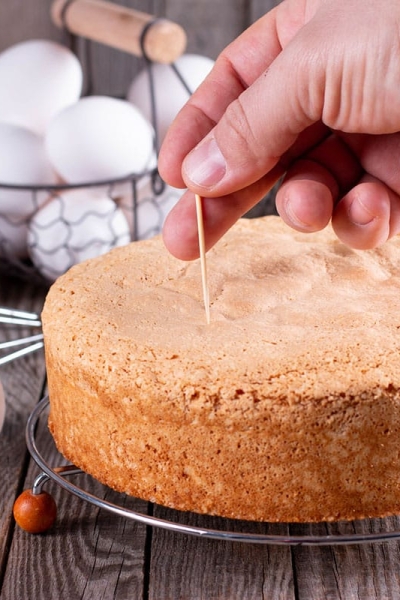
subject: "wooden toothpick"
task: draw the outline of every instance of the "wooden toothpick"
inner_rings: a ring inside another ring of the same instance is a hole
[[[199,195],[195,194],[196,206],[196,210],[198,231],[199,247],[200,251],[201,271],[202,278],[203,298],[206,316],[207,325],[210,323],[210,310],[209,293],[207,277],[206,255],[205,248],[204,227],[203,218],[202,203],[202,199]]]

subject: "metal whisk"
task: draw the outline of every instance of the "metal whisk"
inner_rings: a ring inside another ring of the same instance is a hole
[[[17,350],[6,354],[0,357],[0,366],[6,363],[19,358],[27,354],[43,348],[43,333],[37,334],[0,343],[0,353],[14,347],[23,346]],[[25,326],[39,329],[42,325],[38,314],[34,313],[0,307],[0,323]]]

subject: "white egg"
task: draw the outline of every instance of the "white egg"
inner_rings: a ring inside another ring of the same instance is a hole
[[[37,209],[40,203],[39,194],[30,191],[7,189],[1,185],[31,186],[54,185],[58,182],[57,175],[50,163],[45,150],[43,138],[29,130],[15,125],[0,122],[0,214],[4,214],[16,216],[27,216]]]
[[[116,201],[119,207],[123,212],[128,221],[132,238],[136,233],[136,239],[143,240],[154,236],[161,232],[166,217],[172,208],[183,194],[184,190],[175,188],[166,184],[163,185],[162,191],[160,191],[157,185],[153,187],[151,176],[145,175],[137,181],[136,188],[136,211],[134,204],[132,191],[126,186],[120,188],[116,195]],[[136,222],[136,232],[134,225]]]
[[[24,126],[42,135],[48,124],[55,114],[67,106],[77,101],[80,96],[82,88],[82,68],[76,56],[67,48],[55,42],[46,40],[30,40],[11,46],[0,54],[0,120]]]
[[[5,399],[4,390],[1,381],[0,382],[0,432],[2,428],[4,423],[6,406],[5,405]]]
[[[161,144],[164,138],[168,128],[179,111],[187,101],[190,96],[210,72],[214,64],[213,60],[207,57],[193,54],[184,54],[176,60],[175,66],[188,88],[188,90],[182,82],[170,64],[151,64],[154,84],[154,95],[156,111],[156,120],[158,140]],[[144,69],[133,80],[128,90],[127,99],[141,110],[142,114],[151,122],[153,121],[152,114],[152,105],[148,70]]]
[[[43,203],[48,194],[41,190],[19,189],[7,189],[4,185],[26,186],[55,185],[58,181],[56,174],[50,164],[44,147],[43,138],[29,130],[15,125],[0,122],[0,255],[23,257],[27,255],[27,224],[30,217]]]
[[[52,198],[34,215],[29,224],[28,239],[28,248],[33,263],[46,279],[52,281],[75,264],[105,253],[114,247],[129,243],[130,239],[129,227],[126,219],[122,212],[110,198],[104,195],[100,197],[97,193],[92,195],[89,189],[78,189],[58,194]]]
[[[68,183],[82,183],[92,181],[101,181],[128,176],[133,173],[142,173],[147,169],[154,153],[154,132],[152,127],[139,111],[127,101],[103,96],[92,96],[83,98],[57,115],[52,121],[46,133],[45,142],[49,158],[59,175]]]

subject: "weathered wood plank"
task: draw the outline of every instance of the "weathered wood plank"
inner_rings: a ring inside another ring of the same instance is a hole
[[[215,2],[215,0],[203,0],[199,2],[195,0],[187,0],[183,3],[179,0],[167,0],[166,5],[166,16],[184,27],[188,37],[188,52],[198,53],[215,59],[224,47],[243,31],[247,24],[247,0],[232,0],[228,2]]]
[[[399,549],[397,543],[387,543],[376,545],[367,545],[332,548],[315,548],[303,549],[300,560],[296,550],[295,559],[299,600],[319,600],[323,598],[327,600],[341,599],[346,600],[394,600],[400,597],[399,578]]]
[[[0,545],[0,581],[7,549],[8,537],[12,532],[13,522],[11,515],[13,503],[23,477],[27,455],[25,440],[25,425],[28,416],[42,394],[45,377],[42,350],[36,353],[6,364],[0,367],[0,378],[4,388],[6,400],[6,418],[0,437]],[[0,306],[36,312],[40,312],[44,296],[44,291],[25,283],[0,276]],[[9,325],[0,325],[0,342],[30,335],[38,331],[29,328]]]
[[[279,4],[283,0],[250,0],[250,10],[249,8],[250,21],[253,22],[265,14],[270,10]]]
[[[276,600],[288,600],[295,599],[290,548],[281,546],[270,546],[205,539],[158,529],[153,530],[149,594],[149,600],[171,599],[178,600],[206,600],[227,599],[232,600],[270,598]],[[186,513],[180,513],[156,506],[155,516],[165,519],[175,520],[188,525],[233,531],[276,534],[288,532],[285,525],[258,525]]]
[[[372,544],[354,544],[346,546],[308,547],[293,548],[293,563],[296,576],[298,600],[334,600],[338,599],[349,600],[394,600],[400,597],[400,546],[398,542],[385,542]],[[354,523],[321,524],[312,526],[301,525],[291,526],[291,533],[300,535],[318,532],[322,535],[351,534],[365,534],[379,532],[400,530],[400,518],[371,521],[361,521]]]
[[[64,33],[55,27],[51,21],[50,12],[50,7],[53,0],[42,0],[39,2],[26,2],[23,0],[3,0],[0,4],[0,51],[18,42],[30,39],[39,38],[59,40],[63,40]]]

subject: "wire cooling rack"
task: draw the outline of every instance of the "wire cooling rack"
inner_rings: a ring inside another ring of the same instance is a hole
[[[32,490],[35,495],[41,493],[43,485],[52,480],[64,489],[84,501],[122,517],[142,523],[149,526],[193,536],[225,541],[268,545],[315,546],[345,545],[384,542],[400,539],[400,519],[396,517],[351,522],[308,524],[261,524],[197,515],[195,521],[201,524],[194,526],[186,524],[187,513],[169,509],[170,518],[160,518],[132,510],[99,497],[90,491],[90,486],[95,480],[88,475],[85,479],[85,488],[71,483],[70,478],[84,472],[73,465],[51,466],[43,456],[36,439],[36,432],[39,421],[46,419],[49,400],[47,396],[40,401],[31,414],[26,427],[26,439],[28,450],[41,471],[34,481]],[[260,529],[271,530],[282,530],[282,533],[260,533]],[[214,526],[217,521],[219,527]],[[63,458],[60,454],[60,463]],[[211,521],[214,525],[210,526]]]

